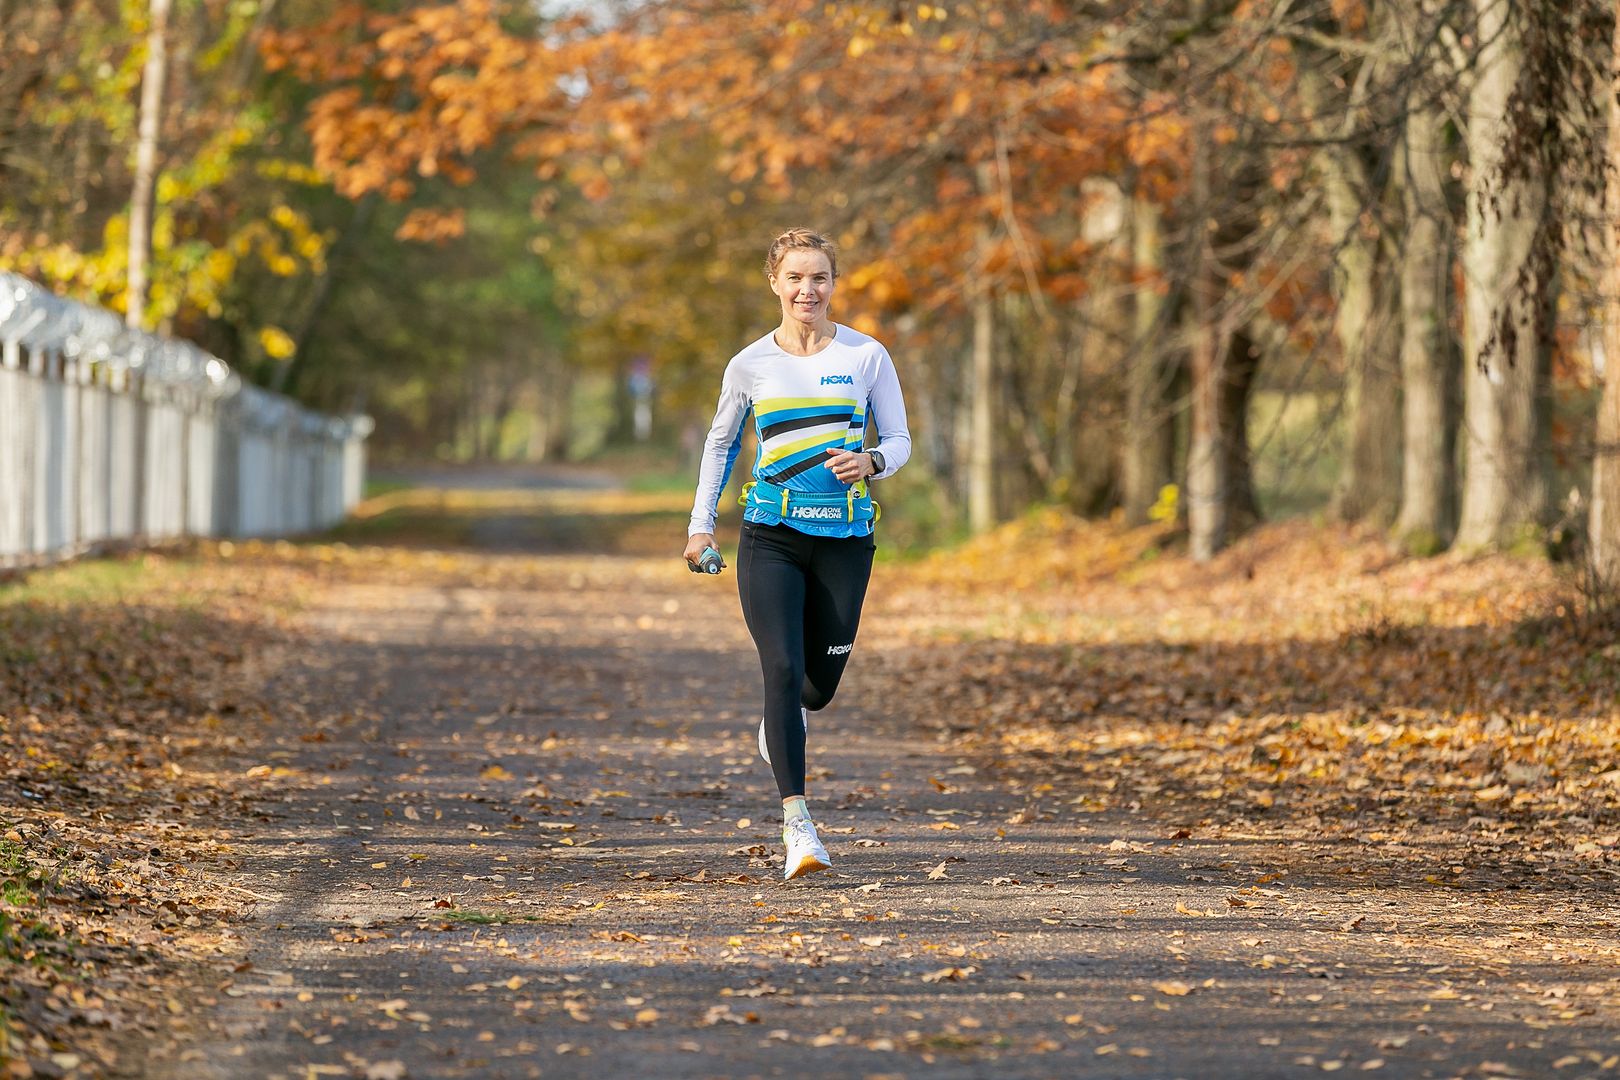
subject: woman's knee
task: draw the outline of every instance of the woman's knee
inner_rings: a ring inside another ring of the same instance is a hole
[[[762,653],[760,657],[762,673],[767,691],[785,690],[789,692],[795,691],[804,680],[804,668],[802,662],[797,662],[789,655],[785,653],[778,655]]]

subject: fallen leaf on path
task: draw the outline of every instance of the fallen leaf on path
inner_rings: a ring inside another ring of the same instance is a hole
[[[974,966],[964,967],[947,967],[925,974],[921,977],[923,982],[960,981],[973,975],[978,969]]]

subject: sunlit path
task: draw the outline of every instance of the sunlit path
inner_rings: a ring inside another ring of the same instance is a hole
[[[353,561],[303,618],[311,646],[270,688],[289,707],[280,737],[262,747],[266,819],[239,837],[237,883],[266,898],[246,909],[247,961],[210,1015],[211,1042],[185,1053],[185,1075],[443,1077],[800,1075],[810,1060],[823,1075],[1248,1077],[1340,1069],[1406,1076],[1543,1075],[1560,1059],[1579,1076],[1617,1049],[1603,994],[1617,976],[1603,923],[1565,894],[1457,892],[1422,874],[1367,879],[1310,875],[1310,831],[1205,838],[1172,832],[1129,806],[1094,814],[989,761],[953,752],[948,724],[911,729],[887,707],[915,659],[907,646],[869,643],[843,698],[812,724],[812,789],[835,862],[834,872],[783,885],[769,774],[753,753],[756,668],[729,581],[694,578],[671,557],[467,554]],[[1569,971],[1570,953],[1585,949],[1593,962]]]

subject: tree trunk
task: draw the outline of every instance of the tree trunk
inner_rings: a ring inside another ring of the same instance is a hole
[[[1346,521],[1373,519],[1385,525],[1393,518],[1399,493],[1400,446],[1398,420],[1398,384],[1393,326],[1396,297],[1393,278],[1380,263],[1380,237],[1361,220],[1371,182],[1353,147],[1341,146],[1322,152],[1317,159],[1324,179],[1332,236],[1337,246],[1332,282],[1336,296],[1335,333],[1345,365],[1345,452],[1333,498],[1332,515]]]
[[[1402,416],[1404,432],[1402,503],[1394,531],[1404,547],[1413,554],[1428,555],[1442,550],[1450,540],[1456,514],[1456,444],[1458,420],[1457,355],[1449,328],[1453,229],[1445,192],[1444,119],[1436,106],[1413,98],[1409,102],[1404,154],[1403,201],[1406,226],[1400,258],[1401,362],[1404,394]]]
[[[158,169],[158,148],[166,67],[166,49],[165,38],[170,0],[150,0],[150,23],[146,38],[146,57],[143,71],[134,175],[129,222],[128,265],[126,292],[126,325],[140,329],[144,324],[151,249],[152,219],[155,207],[155,188]]]
[[[968,506],[970,531],[977,536],[993,528],[997,521],[996,462],[995,424],[1000,410],[995,406],[999,381],[996,370],[995,321],[992,291],[988,268],[991,228],[987,220],[979,225],[972,285],[972,348],[969,385],[970,443],[968,466]],[[988,198],[996,188],[989,163],[981,163],[975,168],[979,193]]]
[[[1511,7],[1496,0],[1474,0],[1481,46],[1468,105],[1468,143],[1472,177],[1468,199],[1468,227],[1463,252],[1467,293],[1465,307],[1468,366],[1465,378],[1466,477],[1457,542],[1462,549],[1511,546],[1529,539],[1541,525],[1548,504],[1542,445],[1546,433],[1540,401],[1551,357],[1542,329],[1549,282],[1534,280],[1528,258],[1537,229],[1546,227],[1548,196],[1545,178],[1501,180],[1508,101],[1522,68],[1523,54]]]
[[[1133,344],[1128,370],[1126,438],[1122,466],[1124,511],[1128,525],[1144,525],[1163,488],[1173,481],[1173,430],[1168,386],[1172,380],[1171,364],[1164,350],[1161,329],[1164,306],[1161,213],[1157,206],[1139,194],[1132,197],[1130,226],[1134,275]]]
[[[1189,221],[1190,271],[1189,298],[1189,364],[1191,379],[1191,427],[1188,448],[1186,497],[1190,555],[1197,563],[1211,560],[1229,541],[1228,493],[1230,456],[1222,440],[1221,408],[1226,357],[1223,329],[1215,324],[1215,279],[1208,221],[1211,167],[1207,126],[1200,122],[1194,134]]]
[[[1233,536],[1246,531],[1261,519],[1253,481],[1248,425],[1250,403],[1260,364],[1260,353],[1247,330],[1237,330],[1226,344],[1219,404],[1221,438],[1225,455],[1224,469],[1227,487],[1228,530]]]
[[[971,436],[968,469],[968,502],[970,530],[975,534],[986,532],[996,524],[994,399],[996,387],[994,356],[994,320],[992,299],[988,285],[981,272],[981,281],[976,285],[972,306],[973,328],[969,411]]]
[[[1620,582],[1620,301],[1620,270],[1611,258],[1607,273],[1607,317],[1604,328],[1605,371],[1597,428],[1597,448],[1594,462],[1589,530],[1592,567],[1601,580],[1612,585]]]
[[[1597,447],[1594,459],[1589,530],[1589,542],[1592,568],[1603,582],[1620,584],[1620,249],[1614,233],[1620,221],[1620,141],[1620,108],[1616,108],[1611,96],[1608,124],[1607,154],[1610,167],[1605,195],[1605,237],[1599,250],[1606,254],[1602,284],[1605,307],[1603,330],[1604,371],[1597,426]],[[1616,60],[1620,62],[1620,24],[1617,24],[1613,50]]]

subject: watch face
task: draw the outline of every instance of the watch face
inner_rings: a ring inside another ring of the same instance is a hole
[[[871,451],[871,455],[876,472],[882,472],[885,467],[885,461],[881,453],[877,451]]]

